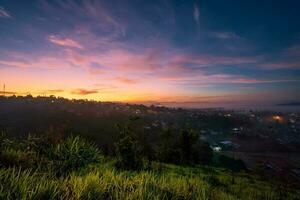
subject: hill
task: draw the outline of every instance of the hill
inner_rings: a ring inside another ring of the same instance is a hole
[[[10,139],[2,135],[1,140],[1,150],[0,159],[1,163],[0,174],[0,199],[105,199],[134,199],[138,200],[147,199],[212,199],[216,200],[239,199],[299,199],[300,194],[299,190],[285,188],[283,186],[261,180],[260,178],[244,171],[233,173],[233,171],[223,168],[211,166],[196,165],[192,166],[183,166],[168,164],[157,162],[144,162],[143,167],[138,170],[122,170],[115,167],[116,159],[112,157],[104,157],[99,149],[93,144],[79,137],[71,137],[57,143],[45,143],[46,140],[34,137],[29,137],[22,141]]]

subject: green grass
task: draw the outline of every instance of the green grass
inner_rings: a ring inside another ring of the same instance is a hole
[[[260,180],[260,178],[246,173],[237,173],[233,184],[230,171],[223,168],[198,166],[196,167],[187,167],[158,163],[152,163],[148,170],[134,171],[127,171],[117,170],[114,168],[115,160],[111,158],[103,158],[100,152],[97,148],[81,138],[75,137],[68,139],[62,143],[47,146],[33,148],[21,147],[25,145],[19,145],[20,149],[8,148],[1,149],[1,158],[5,158],[5,165],[1,165],[0,172],[0,199],[31,199],[67,199],[74,200],[81,199],[85,200],[92,199],[137,200],[158,199],[168,199],[183,200],[187,199],[212,200],[233,200],[237,199],[248,200],[262,200],[299,199],[300,195],[300,191],[289,189],[280,189],[275,185]],[[52,152],[45,153],[44,148],[47,149]]]
[[[299,191],[287,191],[281,194],[279,190],[274,186],[258,180],[253,177],[249,177],[245,174],[239,174],[236,178],[234,184],[231,184],[231,178],[230,173],[221,169],[212,169],[216,171],[206,174],[204,168],[193,169],[171,165],[165,165],[165,169],[159,173],[154,171],[143,171],[137,172],[117,171],[108,165],[95,165],[79,172],[75,172],[64,178],[55,176],[48,173],[39,173],[38,171],[22,170],[15,168],[0,169],[0,198],[3,199],[116,199],[120,200],[127,199],[200,199],[221,199],[219,200],[235,199],[298,199],[300,194]]]

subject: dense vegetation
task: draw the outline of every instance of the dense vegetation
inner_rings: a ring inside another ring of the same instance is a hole
[[[53,97],[39,97],[35,98],[29,96],[25,97],[0,97],[0,129],[2,133],[0,137],[0,199],[130,199],[245,199],[299,199],[300,192],[279,182],[270,182],[252,171],[248,171],[243,161],[213,152],[207,140],[203,139],[201,130],[229,130],[238,125],[250,126],[246,119],[235,117],[227,118],[217,112],[195,112],[179,109],[172,109],[161,107],[97,102],[81,100],[70,100]]]
[[[194,111],[179,109],[172,109],[164,107],[138,105],[80,100],[70,100],[62,98],[50,97],[31,97],[33,96],[17,97],[13,96],[9,97],[0,97],[0,130],[5,130],[6,133],[18,137],[25,137],[29,133],[40,135],[44,134],[45,132],[59,134],[59,137],[74,134],[79,134],[94,141],[102,150],[105,155],[114,155],[115,151],[114,143],[119,139],[119,132],[116,128],[116,123],[122,128],[130,123],[131,131],[134,131],[141,143],[146,142],[153,147],[161,144],[161,135],[168,130],[177,137],[182,129],[188,130],[192,130],[195,134],[200,135],[202,130],[229,131],[234,127],[243,124],[249,123],[248,120],[238,117],[229,119],[216,113],[210,112],[210,115],[206,115],[205,112],[199,112],[196,116]],[[133,119],[138,116],[140,119]]]
[[[145,156],[142,161],[137,154],[132,154],[137,143],[130,137],[120,136],[120,142],[116,144],[118,151],[117,158],[104,157],[99,149],[93,144],[78,136],[73,136],[58,140],[54,137],[48,136],[41,138],[31,136],[23,140],[17,140],[1,135],[1,150],[0,159],[1,163],[0,174],[0,199],[121,199],[235,199],[299,199],[300,192],[262,181],[257,177],[241,171],[233,175],[231,170],[224,168],[203,165],[185,166],[166,164],[159,162],[145,162]],[[131,165],[125,157],[129,159],[139,160],[139,165]],[[121,168],[129,164],[134,170],[126,170]],[[186,133],[182,133],[184,138]]]

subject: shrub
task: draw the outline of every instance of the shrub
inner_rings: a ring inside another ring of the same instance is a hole
[[[102,158],[99,149],[95,145],[88,142],[84,139],[78,136],[74,137],[70,137],[60,144],[53,146],[53,149],[49,156],[50,161],[52,161],[54,166],[54,170],[59,174],[66,174],[74,170],[77,170],[86,166],[89,164],[100,162]]]

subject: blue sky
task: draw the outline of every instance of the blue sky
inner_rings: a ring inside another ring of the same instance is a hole
[[[7,85],[9,92],[19,94],[47,95],[51,94],[71,98],[83,98],[116,101],[170,101],[187,102],[191,101],[267,103],[274,103],[300,100],[300,2],[293,0],[263,0],[259,1],[221,0],[201,0],[195,1],[179,0],[175,1],[163,0],[158,1],[124,0],[114,1],[88,0],[84,1],[74,0],[59,1],[41,0],[32,1],[14,0],[0,0],[0,81]]]

